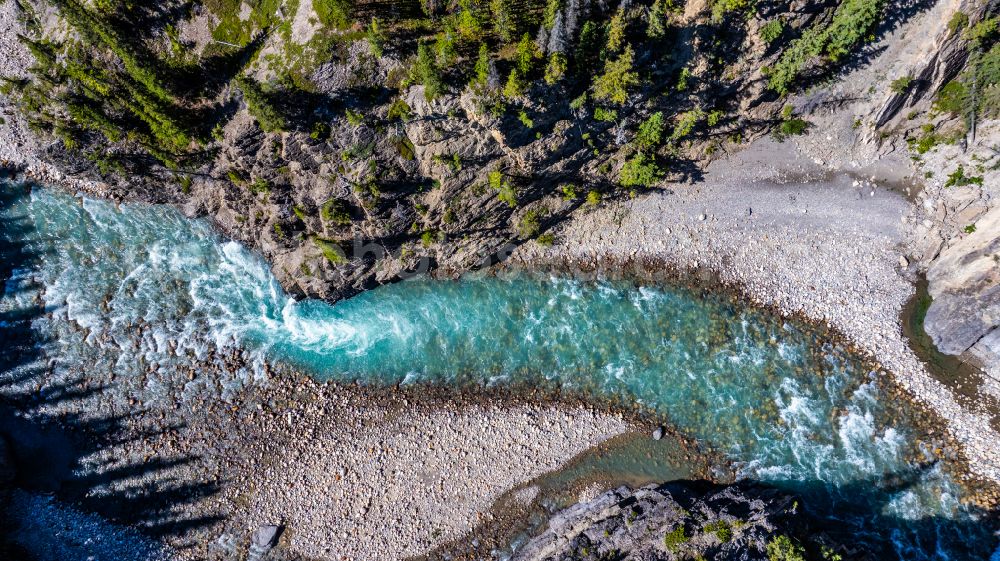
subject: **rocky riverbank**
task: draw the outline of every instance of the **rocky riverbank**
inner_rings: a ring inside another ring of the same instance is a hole
[[[708,168],[705,181],[693,186],[677,186],[669,192],[652,194],[596,211],[559,230],[554,247],[524,246],[511,259],[528,267],[566,260],[583,264],[660,262],[672,264],[682,270],[709,270],[722,282],[735,287],[753,301],[789,315],[800,315],[833,328],[892,373],[898,384],[935,411],[967,449],[975,474],[995,480],[1000,479],[1000,457],[993,443],[996,437],[990,425],[988,393],[976,410],[960,405],[952,390],[927,373],[901,333],[900,312],[911,296],[913,273],[904,255],[910,236],[906,220],[912,208],[905,198],[905,187],[878,177],[836,173],[803,156],[795,144],[766,141]]]
[[[804,538],[818,538],[807,532],[808,524],[800,513],[797,498],[773,489],[749,485],[715,486],[710,484],[677,482],[660,486],[651,485],[635,490],[623,487],[608,491],[588,502],[584,502],[557,513],[550,521],[545,531],[525,544],[513,557],[513,561],[537,561],[552,560],[577,561],[632,558],[641,559],[716,559],[737,558],[751,560],[782,559],[768,554],[781,548],[805,553],[805,548],[797,544]],[[817,550],[824,547],[833,553],[832,544],[812,543]]]
[[[881,56],[833,84],[791,101],[812,125],[809,135],[781,144],[766,139],[738,153],[738,143],[721,147],[734,153],[712,164],[698,183],[677,182],[633,199],[607,198],[595,208],[542,195],[520,210],[510,211],[488,191],[469,198],[463,223],[450,227],[443,218],[464,187],[485,181],[494,159],[562,180],[563,162],[544,153],[574,137],[553,118],[554,135],[535,145],[512,123],[476,123],[472,136],[458,115],[470,101],[457,95],[429,105],[415,87],[406,98],[418,119],[392,127],[415,143],[413,159],[405,160],[399,146],[383,141],[375,148],[381,159],[443,183],[442,191],[384,203],[369,217],[364,194],[343,180],[331,191],[323,175],[335,168],[301,131],[287,134],[279,152],[289,170],[269,160],[274,137],[261,134],[246,113],[232,120],[224,132],[230,150],[209,178],[195,180],[192,194],[181,198],[179,185],[139,196],[178,203],[190,214],[210,215],[226,232],[265,252],[286,288],[331,299],[376,282],[388,282],[409,263],[402,256],[380,269],[371,261],[322,278],[302,271],[334,270],[311,242],[282,239],[283,228],[337,230],[321,220],[318,209],[331,195],[349,201],[359,231],[403,239],[396,248],[431,254],[435,265],[461,272],[477,264],[479,255],[519,238],[518,223],[541,206],[559,209],[553,248],[527,241],[513,257],[513,264],[653,262],[717,277],[762,305],[829,325],[892,373],[894,381],[947,422],[977,476],[1000,481],[1000,453],[997,449],[996,298],[996,173],[989,139],[996,136],[995,123],[982,125],[975,146],[941,145],[912,164],[904,138],[919,136],[919,121],[902,118],[906,113],[930,109],[930,96],[870,95],[873,84],[888,93],[890,80],[925,69],[925,61],[965,59],[946,27],[950,13],[971,3],[938,2],[885,38]],[[385,559],[425,554],[441,543],[458,540],[490,516],[490,506],[507,491],[561,465],[595,444],[636,427],[628,418],[582,405],[450,397],[439,401],[406,392],[380,392],[277,376],[277,385],[202,409],[184,405],[141,412],[126,421],[123,441],[86,455],[87,468],[118,470],[125,477],[96,486],[95,497],[119,497],[172,485],[164,482],[202,482],[216,490],[201,497],[196,489],[179,489],[195,497],[165,516],[193,522],[173,543],[180,555],[224,557],[246,549],[250,531],[265,523],[288,527],[280,542],[286,550],[318,558]],[[948,350],[976,355],[988,368],[975,400],[960,402],[953,389],[928,373],[902,337],[898,318],[916,274],[927,271],[937,303],[927,330]],[[46,162],[46,143],[34,137],[17,115],[6,108],[0,128],[0,157],[21,166],[33,177],[93,193],[121,196],[124,190],[78,178],[90,173]],[[16,31],[10,2],[0,5],[0,39],[11,54],[1,62],[4,75],[19,75],[31,63],[24,49],[8,44]],[[42,406],[35,414],[48,422],[84,411],[112,411],[124,417],[132,412],[88,397]],[[264,200],[226,178],[228,170],[274,182],[275,198]],[[372,140],[376,127],[370,122],[358,128],[338,122],[339,148]],[[983,174],[978,183],[946,185],[959,164]],[[468,242],[438,244],[437,234],[448,231],[459,241],[464,229],[473,233]],[[955,68],[927,66],[937,84]],[[874,121],[899,127],[888,137],[869,127]],[[458,169],[440,156],[461,153],[466,160]],[[417,239],[417,230],[431,232],[429,251]],[[768,104],[758,116],[773,118],[780,104]],[[593,173],[602,162],[596,160],[581,170]],[[899,116],[883,120],[890,105]],[[312,214],[297,219],[299,205]]]
[[[422,386],[383,389],[320,383],[296,375],[272,373],[272,384],[241,391],[228,402],[211,400],[137,409],[99,435],[80,430],[87,423],[69,423],[60,429],[54,420],[90,411],[102,417],[121,407],[113,381],[107,381],[102,395],[46,402],[22,409],[23,421],[65,433],[82,448],[75,472],[59,484],[62,490],[48,508],[53,519],[77,517],[74,507],[102,514],[104,521],[62,533],[60,547],[82,557],[106,550],[68,544],[113,541],[129,527],[162,538],[172,559],[238,559],[248,548],[252,530],[272,523],[285,529],[277,545],[279,554],[319,559],[400,559],[423,555],[441,543],[457,540],[490,519],[494,502],[512,488],[552,470],[599,443],[630,430],[649,430],[640,418],[544,394],[449,390]],[[39,559],[51,559],[38,528],[12,510],[8,538]],[[146,559],[147,544],[121,539],[115,559]],[[17,468],[27,469],[25,436],[13,435]],[[107,444],[84,453],[86,442],[95,438]],[[37,500],[21,493],[17,505]],[[21,472],[16,482],[37,476]],[[6,385],[5,394],[8,400],[16,388]]]

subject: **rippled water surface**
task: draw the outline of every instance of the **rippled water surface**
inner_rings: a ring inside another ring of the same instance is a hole
[[[782,322],[724,296],[703,296],[682,288],[644,287],[625,282],[587,282],[543,276],[492,277],[449,281],[416,280],[380,288],[334,305],[313,301],[296,302],[284,293],[260,258],[233,242],[221,240],[205,222],[188,220],[169,208],[81,200],[38,187],[3,210],[4,226],[40,260],[16,269],[0,303],[0,311],[16,309],[38,300],[52,313],[35,321],[39,330],[52,338],[46,349],[67,364],[115,370],[136,397],[146,401],[215,391],[223,399],[233,388],[264,378],[263,359],[288,363],[323,378],[382,384],[413,383],[542,385],[641,403],[658,411],[678,429],[732,458],[741,476],[764,480],[805,494],[817,514],[850,524],[858,539],[883,544],[901,559],[986,558],[994,541],[978,516],[960,505],[961,491],[937,464],[913,461],[928,459],[905,412],[883,396],[873,374],[847,352],[806,327]],[[218,360],[228,349],[243,352],[251,365],[220,380],[191,380],[184,374],[193,362]]]

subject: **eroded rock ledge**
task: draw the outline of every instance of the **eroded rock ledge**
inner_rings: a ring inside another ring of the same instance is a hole
[[[722,486],[701,482],[673,482],[658,486],[652,485],[633,490],[623,486],[607,492],[588,502],[579,503],[562,511],[552,518],[547,529],[520,549],[513,557],[513,561],[573,561],[615,559],[768,559],[768,549],[780,547],[802,548],[796,535],[805,535],[809,527],[798,514],[800,506],[796,498],[772,488],[745,484]],[[834,550],[820,535],[812,546]]]

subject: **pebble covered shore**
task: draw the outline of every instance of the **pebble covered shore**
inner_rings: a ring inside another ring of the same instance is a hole
[[[680,270],[708,271],[724,284],[733,286],[755,303],[789,315],[798,315],[832,328],[892,373],[897,384],[948,422],[948,430],[963,444],[972,474],[1000,483],[1000,451],[995,444],[999,439],[986,416],[959,405],[951,390],[932,377],[910,348],[902,333],[900,313],[913,294],[913,274],[903,254],[910,234],[905,219],[912,210],[905,197],[876,177],[832,173],[799,153],[794,144],[763,140],[741,153],[710,165],[704,181],[694,185],[679,185],[600,208],[557,230],[554,247],[525,244],[512,257],[512,262],[527,266],[567,261],[590,265],[605,261],[627,264],[651,260],[665,263]]]

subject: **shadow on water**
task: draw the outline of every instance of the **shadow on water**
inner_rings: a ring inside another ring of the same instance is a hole
[[[4,216],[0,232],[0,286],[4,287],[4,300],[19,304],[0,307],[0,437],[7,450],[6,459],[0,449],[0,464],[8,462],[13,465],[13,476],[0,480],[0,517],[5,518],[0,535],[0,559],[32,559],[21,545],[29,537],[21,534],[23,520],[12,518],[14,495],[26,493],[53,497],[61,505],[78,512],[95,514],[111,522],[135,528],[149,538],[167,538],[184,545],[185,534],[220,520],[219,516],[193,518],[182,515],[183,505],[217,493],[216,484],[172,481],[167,471],[197,458],[162,460],[154,456],[141,459],[125,459],[117,451],[128,442],[142,438],[155,438],[179,427],[136,428],[141,411],[127,417],[100,412],[98,398],[107,388],[87,379],[85,373],[67,380],[54,376],[54,366],[61,357],[47,355],[43,338],[33,324],[52,311],[43,306],[39,288],[30,275],[47,256],[21,241],[34,226],[28,217],[11,215],[21,199],[30,196],[30,186],[8,182],[0,172],[0,213]]]
[[[956,561],[986,561],[999,545],[996,532],[1000,530],[1000,511],[967,505],[967,516],[923,516],[906,510],[908,493],[916,493],[926,478],[935,476],[936,464],[928,463],[904,471],[833,486],[821,481],[764,482],[746,478],[729,484],[740,490],[787,495],[792,505],[791,511],[772,517],[776,525],[775,534],[789,535],[806,548],[808,560],[835,559],[822,554],[822,548],[830,548],[845,561],[907,561],[925,559],[948,559]],[[675,479],[656,478],[657,471],[632,470],[637,460],[630,455],[640,449],[650,450],[659,446],[636,442],[641,436],[629,435],[597,452],[587,451],[564,469],[544,475],[506,494],[493,505],[494,520],[478,526],[473,532],[475,539],[467,537],[445,544],[417,560],[482,558],[490,550],[512,554],[531,538],[543,532],[553,514],[576,503],[581,491],[596,482],[603,489],[612,489],[622,485],[634,488],[651,485],[668,487],[676,499],[687,495],[691,504],[680,504],[696,514],[695,498],[723,489],[727,484],[700,478],[695,472],[683,473],[688,467],[675,467]],[[716,551],[717,559],[758,558],[743,547],[737,553]],[[532,487],[539,489],[529,505],[524,505],[519,496]],[[600,548],[594,548],[594,556],[579,559],[603,559]],[[741,512],[727,508],[726,513],[740,520]]]

